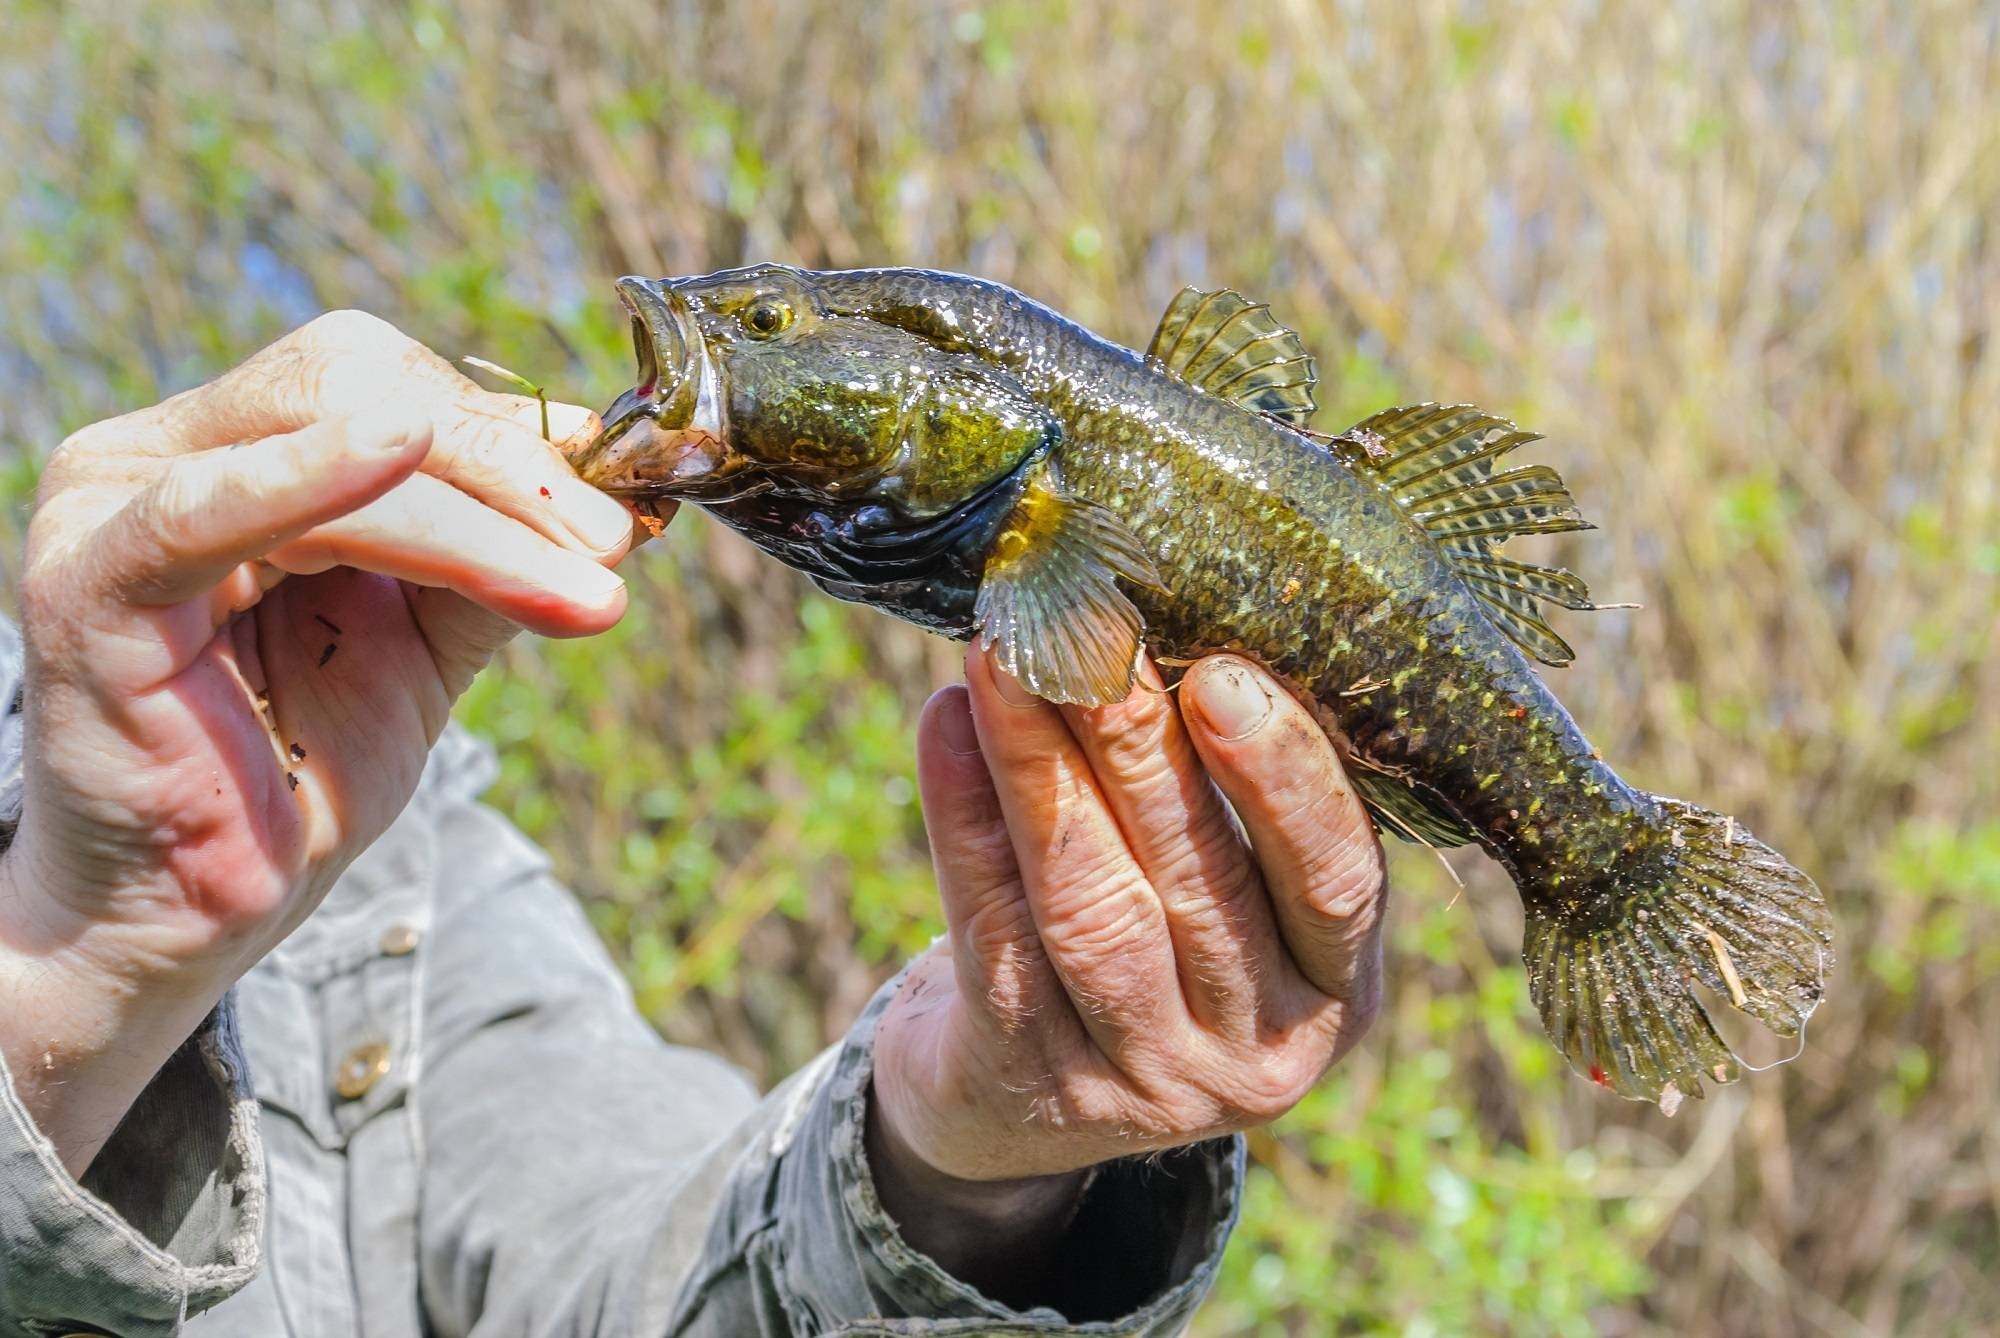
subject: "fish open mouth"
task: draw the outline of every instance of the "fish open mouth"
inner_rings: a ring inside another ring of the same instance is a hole
[[[618,280],[617,289],[630,319],[637,369],[635,384],[603,412],[604,431],[570,461],[584,480],[611,494],[637,498],[689,497],[707,501],[743,463],[727,451],[724,403],[718,372],[693,309],[684,297],[660,281],[630,276]]]

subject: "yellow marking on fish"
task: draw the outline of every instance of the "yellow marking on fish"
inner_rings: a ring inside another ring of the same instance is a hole
[[[1302,581],[1296,576],[1288,577],[1278,597],[1278,602],[1282,605],[1289,605],[1297,595],[1302,587]]]
[[[1019,561],[1059,529],[1065,507],[1064,499],[1037,485],[1031,485],[1024,492],[1005,526],[996,538],[986,568],[986,575],[989,579],[999,571]]]

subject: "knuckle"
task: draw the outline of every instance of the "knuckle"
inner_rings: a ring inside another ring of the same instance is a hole
[[[1131,1102],[1115,1080],[1089,1066],[1072,1065],[1059,1068],[1050,1081],[1046,1094],[1046,1118],[1058,1127],[1081,1132],[1097,1132],[1128,1127],[1134,1115]]]
[[[166,544],[177,549],[195,537],[205,516],[247,500],[248,485],[239,470],[205,468],[206,458],[196,457],[177,461],[160,476],[149,491],[144,518]]]
[[[1378,846],[1370,836],[1358,833],[1328,837],[1328,846],[1307,861],[1308,881],[1301,898],[1308,909],[1323,920],[1357,928],[1369,928],[1380,917],[1386,885],[1386,875]]]
[[[341,352],[400,352],[404,345],[415,343],[391,323],[370,313],[356,309],[339,309],[325,313],[303,326],[297,333],[300,342],[311,347]]]
[[[948,854],[941,856],[949,859],[951,867],[962,874],[970,875],[967,881],[997,884],[1015,882],[1019,876],[1011,835],[1003,822],[978,822],[967,829],[953,832],[948,841]]]
[[[1115,705],[1079,711],[1076,716],[1083,728],[1098,739],[1098,768],[1120,782],[1131,784],[1148,782],[1169,768],[1172,759],[1162,744],[1172,706],[1165,692],[1140,684],[1126,700]]]
[[[73,433],[57,446],[44,463],[41,474],[41,496],[46,497],[65,489],[87,475],[93,460],[103,453],[110,435],[107,424],[98,422]]]
[[[1323,1076],[1328,1059],[1322,1047],[1288,1043],[1257,1054],[1236,1064],[1227,1081],[1218,1085],[1214,1095],[1217,1106],[1217,1123],[1237,1129],[1265,1125],[1283,1116],[1299,1104]]]
[[[1032,915],[1024,899],[1012,896],[996,896],[986,899],[971,911],[965,923],[966,942],[985,962],[1016,952],[1022,945],[1034,943],[1036,938]]]
[[[1123,879],[1098,888],[1090,900],[1076,907],[1053,909],[1041,931],[1052,947],[1072,959],[1088,964],[1114,962],[1137,950],[1157,927],[1153,916],[1149,915],[1138,891]]]
[[[59,568],[51,561],[31,562],[21,578],[17,593],[23,625],[30,633],[57,625],[66,614],[70,603]]]
[[[1184,844],[1172,852],[1155,876],[1164,896],[1169,896],[1178,910],[1192,915],[1211,909],[1232,923],[1241,920],[1244,903],[1262,892],[1262,875],[1231,826],[1223,822],[1190,832]]]

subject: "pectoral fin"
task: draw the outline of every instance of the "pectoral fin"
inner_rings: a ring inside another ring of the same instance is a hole
[[[1130,530],[1111,511],[1064,492],[1046,468],[1030,482],[1000,530],[989,553],[975,606],[975,622],[986,645],[994,649],[1000,665],[1037,695],[1052,702],[1099,706],[1123,700],[1132,688],[1142,643],[1143,617],[1118,584],[1120,579],[1160,587],[1159,573]]]

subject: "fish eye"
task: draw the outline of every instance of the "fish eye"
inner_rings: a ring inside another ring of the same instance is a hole
[[[763,298],[754,302],[745,309],[742,320],[745,329],[753,338],[764,339],[772,338],[781,333],[793,322],[793,311],[789,304],[778,298]]]

